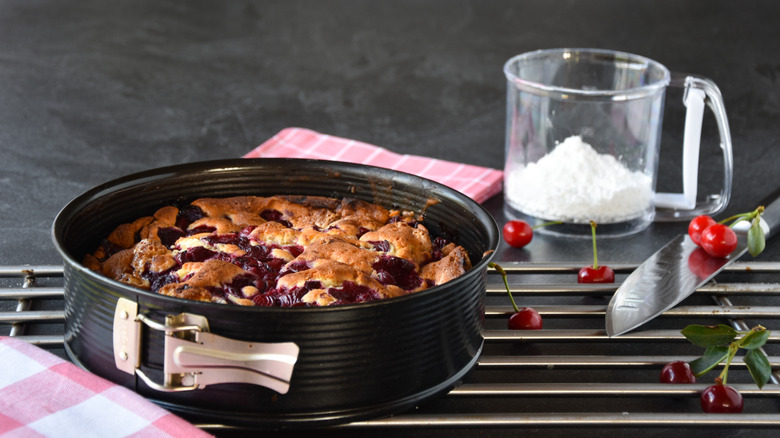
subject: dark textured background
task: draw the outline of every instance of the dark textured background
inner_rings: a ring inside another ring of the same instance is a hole
[[[504,152],[505,82],[501,66],[510,56],[527,51],[557,47],[595,47],[628,51],[656,59],[674,71],[694,73],[711,78],[721,87],[729,117],[734,147],[735,179],[729,214],[752,210],[760,200],[780,185],[778,150],[780,129],[780,1],[607,0],[491,1],[209,1],[98,1],[0,0],[0,264],[61,264],[50,240],[50,226],[59,209],[80,193],[100,183],[122,175],[164,165],[241,156],[287,126],[299,126],[384,146],[394,151],[502,168]],[[685,228],[685,223],[655,224],[637,236],[600,242],[599,254],[601,262],[639,262]],[[539,237],[524,251],[500,247],[499,260],[589,262],[592,247],[583,240]],[[676,187],[683,115],[680,91],[672,89],[668,96],[663,142],[661,187]],[[714,123],[709,115],[705,119],[703,163],[711,164],[719,154]],[[500,195],[485,204],[503,224]],[[780,244],[771,245],[759,260],[780,260]],[[705,186],[721,178],[716,172],[702,172]]]
[[[505,98],[504,61],[515,54],[536,49],[567,46],[608,48],[642,54],[666,64],[672,71],[691,72],[713,79],[721,88],[730,120],[735,154],[734,195],[728,212],[748,211],[780,182],[777,157],[780,105],[780,4],[770,1],[488,1],[366,2],[354,1],[182,2],[20,1],[0,1],[0,252],[2,264],[60,263],[49,240],[49,226],[60,208],[84,190],[117,176],[169,164],[241,156],[286,126],[299,126],[380,145],[400,153],[411,153],[499,168],[503,165]],[[680,93],[674,89],[668,93],[660,187],[677,183],[683,112]],[[680,225],[656,225],[641,235],[602,244],[603,260],[628,258],[640,260],[681,229]],[[536,251],[503,251],[505,258],[538,261],[587,258],[590,247],[560,239],[548,242],[538,238]],[[705,117],[704,161],[719,155],[712,117]],[[502,222],[499,197],[487,204]]]

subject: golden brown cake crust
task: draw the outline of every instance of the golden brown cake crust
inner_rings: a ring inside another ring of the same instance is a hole
[[[391,210],[361,200],[305,196],[279,196],[265,197],[241,196],[228,198],[201,198],[183,207],[168,206],[158,209],[154,214],[117,227],[95,251],[84,258],[85,266],[115,280],[165,295],[193,300],[242,305],[281,306],[320,306],[357,303],[395,297],[422,290],[444,283],[464,274],[472,267],[467,251],[454,243],[442,244],[440,239],[433,240],[421,221],[421,216],[412,212]]]
[[[396,222],[382,227],[378,230],[366,233],[361,236],[360,240],[365,242],[380,241],[387,241],[390,245],[390,250],[387,252],[397,257],[410,260],[420,266],[430,260],[431,256],[432,246],[431,240],[427,230],[423,225],[419,224],[415,227],[403,222]]]

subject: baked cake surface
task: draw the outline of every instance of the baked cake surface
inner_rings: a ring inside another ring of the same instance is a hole
[[[395,297],[424,290],[457,278],[472,267],[466,249],[440,237],[432,238],[419,216],[409,212],[386,209],[378,205],[350,198],[341,199],[307,196],[282,196],[264,197],[242,196],[229,198],[202,198],[182,207],[166,206],[149,216],[118,226],[84,262],[87,267],[115,280],[161,294],[193,300],[251,306],[324,306],[357,303]]]

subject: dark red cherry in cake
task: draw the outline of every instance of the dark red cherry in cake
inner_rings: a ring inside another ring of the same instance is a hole
[[[684,361],[674,361],[665,365],[662,369],[660,375],[660,383],[696,383],[696,379],[688,363]]]
[[[593,265],[587,266],[580,269],[578,273],[578,283],[614,283],[615,279],[615,275],[613,269],[605,265],[599,266],[598,264],[596,238],[596,224],[594,221],[590,221],[592,234],[593,254]]]
[[[720,383],[717,383],[706,388],[702,393],[700,398],[702,410],[707,413],[741,413],[743,410],[743,399],[741,394],[734,388]]]

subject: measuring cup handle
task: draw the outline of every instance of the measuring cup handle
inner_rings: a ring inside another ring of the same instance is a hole
[[[722,96],[716,84],[708,79],[692,76],[681,76],[677,75],[672,77],[670,86],[685,87],[683,101],[687,108],[683,149],[683,194],[656,193],[656,204],[655,221],[674,221],[687,220],[702,214],[714,215],[722,211],[728,204],[731,195],[733,175],[733,156],[730,132]],[[723,182],[720,193],[707,195],[701,202],[697,202],[698,171],[699,151],[704,103],[712,110],[717,123],[723,155]]]

